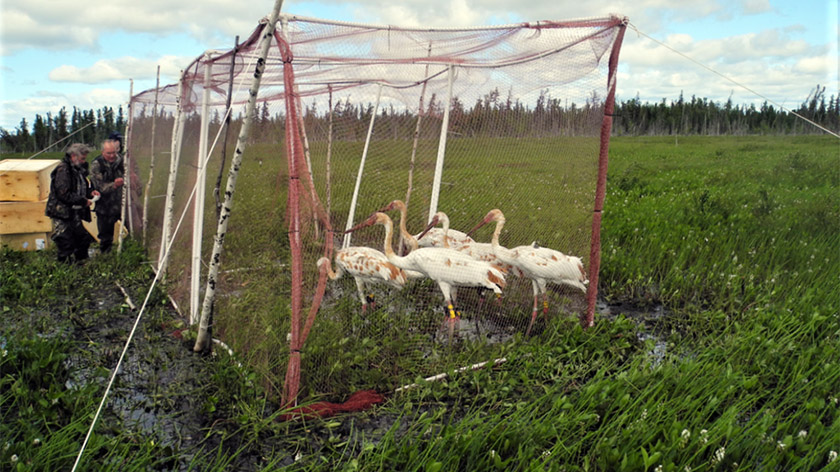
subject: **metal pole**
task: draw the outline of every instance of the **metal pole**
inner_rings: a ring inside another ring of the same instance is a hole
[[[347,221],[345,231],[350,229],[353,225],[355,210],[365,163],[373,130],[376,116],[378,113],[382,87],[380,83],[378,91],[376,103],[370,121],[361,161],[358,172]],[[346,248],[350,246],[352,233],[346,233],[344,237],[342,248]]]
[[[194,202],[191,271],[190,310],[190,325],[198,323],[199,299],[201,268],[201,247],[203,232],[203,225],[205,201],[206,177],[206,166],[208,150],[210,84],[212,64],[210,55],[205,55],[205,70],[201,114],[199,149],[196,159],[197,181]]]
[[[444,160],[447,137],[451,104],[454,70],[454,66],[449,64],[447,96],[441,130],[436,162],[429,212],[427,221],[431,223],[433,216],[437,211]]]
[[[330,222],[332,221],[331,210],[331,160],[333,137],[333,118],[332,85],[328,85],[328,89],[329,93],[328,102],[329,109],[328,124],[327,150],[326,157],[326,214]]]
[[[601,127],[599,160],[595,199],[593,213],[589,268],[589,284],[587,288],[587,310],[580,318],[581,325],[585,328],[593,327],[594,321],[594,315],[597,299],[601,251],[600,234],[603,205],[604,207],[608,164],[609,139],[612,126],[612,116],[614,112],[618,58],[626,28],[627,20],[625,19],[620,25],[614,42],[609,60],[608,91],[604,107],[604,114]]]

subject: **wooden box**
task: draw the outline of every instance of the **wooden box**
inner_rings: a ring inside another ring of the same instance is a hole
[[[53,169],[59,164],[60,160],[38,160],[16,159],[5,159],[0,162],[0,201],[23,201],[38,202],[47,199],[50,191],[50,175]]]
[[[0,234],[18,234],[48,232],[52,232],[52,222],[50,218],[45,215],[46,200],[30,202],[26,201],[0,201]]]
[[[49,232],[42,232],[40,233],[12,234],[0,234],[0,246],[7,246],[11,249],[20,251],[41,250],[51,247],[52,243]]]

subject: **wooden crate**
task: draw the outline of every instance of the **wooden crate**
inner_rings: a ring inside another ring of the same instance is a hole
[[[5,159],[0,162],[0,201],[23,201],[38,202],[47,199],[50,191],[50,175],[52,171],[60,162],[59,160],[38,160],[16,159]]]
[[[21,251],[42,250],[51,247],[53,243],[50,238],[50,232],[39,233],[15,234],[0,234],[0,246],[7,246],[11,249]]]
[[[52,223],[50,218],[45,215],[46,200],[30,202],[26,201],[0,201],[0,234],[19,234],[48,232],[52,232]]]

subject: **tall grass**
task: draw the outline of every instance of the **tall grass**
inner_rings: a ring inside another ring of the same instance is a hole
[[[327,462],[351,470],[696,470],[830,470],[829,461],[840,448],[840,327],[836,292],[840,268],[840,205],[837,142],[826,138],[730,138],[683,138],[678,146],[662,138],[614,139],[604,223],[601,292],[609,301],[666,307],[642,317],[599,318],[594,329],[583,333],[573,322],[559,322],[539,338],[512,345],[506,355],[513,360],[497,369],[457,376],[442,385],[430,384],[393,402],[401,419],[381,438],[353,452],[336,449]],[[315,461],[300,469],[327,470]]]
[[[263,347],[265,370],[247,373],[226,363],[214,364],[213,387],[203,391],[205,411],[226,419],[208,427],[207,437],[222,437],[215,449],[163,450],[143,441],[131,447],[102,436],[98,457],[124,455],[119,467],[140,469],[235,470],[403,470],[608,471],[837,470],[840,460],[829,462],[840,450],[840,301],[836,295],[840,270],[840,204],[837,141],[820,137],[681,137],[678,147],[668,138],[618,138],[612,140],[608,192],[604,215],[601,293],[613,312],[597,316],[594,329],[582,330],[574,318],[555,317],[541,333],[527,340],[517,336],[494,353],[508,359],[496,367],[454,374],[439,382],[418,381],[419,387],[389,396],[387,403],[368,412],[326,419],[276,423],[278,412],[266,399],[271,395],[256,381],[279,369],[271,355],[285,339],[286,300],[270,279],[288,276],[278,267],[228,279],[243,291],[224,302],[270,327],[241,342]],[[343,388],[390,384],[389,372],[406,366],[371,365],[368,354],[408,343],[397,317],[383,310],[370,316],[396,318],[392,328],[369,337],[340,336],[308,346],[311,355],[327,356],[334,371],[333,385]],[[4,255],[2,295],[14,312],[36,310],[52,296],[46,282],[60,276],[84,284],[84,276],[49,265],[18,265],[18,256]],[[30,444],[34,433],[79,440],[71,422],[46,434],[11,425],[15,447]],[[327,328],[355,310],[355,302],[341,296],[322,326]],[[15,398],[8,388],[10,359],[21,359],[21,350],[3,357],[2,413]],[[447,369],[449,352],[423,352],[424,360]],[[69,349],[47,343],[33,350],[40,359]],[[263,287],[262,298],[248,294],[251,284]],[[283,248],[282,234],[264,243]],[[3,451],[1,468],[10,466],[10,454]],[[242,204],[269,207],[261,199]],[[466,207],[466,211],[483,214],[484,209]]]

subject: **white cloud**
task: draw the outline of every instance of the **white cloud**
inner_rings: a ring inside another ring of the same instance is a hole
[[[794,71],[811,74],[824,74],[827,78],[832,70],[837,70],[838,65],[838,61],[836,57],[822,56],[812,56],[799,59],[793,67]]]
[[[773,8],[768,0],[742,0],[741,5],[742,11],[746,14],[758,14],[773,11]]]
[[[0,22],[0,54],[6,55],[24,48],[40,47],[58,50],[65,50],[81,46],[90,47],[95,45],[97,34],[91,27],[77,25],[68,21],[72,16],[56,21],[45,22],[39,16],[23,10],[9,9],[4,4]]]
[[[174,81],[180,74],[180,70],[187,66],[194,58],[190,57],[163,56],[156,61],[131,57],[125,57],[98,61],[89,68],[81,68],[71,65],[62,65],[52,70],[49,74],[49,79],[56,82],[74,82],[90,84],[100,84],[115,80],[138,79],[154,79],[157,65],[161,66],[162,82],[167,83],[164,78],[168,77]]]
[[[0,31],[0,52],[4,55],[34,47],[62,50],[74,48],[97,48],[100,33],[118,31],[154,33],[163,35],[178,32],[189,32],[201,41],[218,40],[253,30],[261,18],[268,14],[272,5],[261,2],[232,2],[224,0],[185,0],[177,3],[166,0],[112,0],[83,8],[74,0],[8,0],[0,4],[2,11],[2,27]]]
[[[235,35],[250,32],[264,16],[270,13],[272,2],[232,2],[228,0],[184,0],[177,2],[166,0],[110,0],[82,9],[76,0],[7,0],[2,3],[1,53],[7,54],[33,47],[44,47],[58,50],[81,47],[96,49],[99,33],[116,31],[139,32],[166,35],[178,32],[187,32],[202,42],[228,40]],[[478,25],[490,18],[506,22],[531,20],[603,17],[613,13],[625,15],[655,32],[664,21],[702,18],[736,8],[721,0],[686,0],[678,3],[668,0],[612,0],[595,2],[543,0],[522,1],[513,8],[508,0],[404,0],[396,3],[391,0],[357,0],[349,4],[339,0],[322,0],[319,5],[336,5],[336,11],[352,13],[356,18],[340,18],[346,20],[417,26],[455,26]],[[307,1],[285,3],[283,11],[290,14],[307,7]],[[744,11],[758,10],[768,0],[744,0]]]
[[[128,94],[126,90],[122,90],[107,88],[96,88],[85,92],[76,94],[66,94],[41,91],[35,96],[19,100],[4,100],[0,109],[0,127],[12,129],[18,126],[22,117],[26,118],[27,122],[31,127],[35,114],[45,116],[49,111],[54,117],[63,106],[70,112],[74,106],[86,110],[91,109],[98,110],[105,106],[113,107],[116,111],[121,104],[125,112],[128,99]]]
[[[788,23],[777,17],[774,26],[761,31],[729,30],[737,21],[721,24],[720,20],[775,13],[770,0],[684,0],[608,0],[604,1],[536,0],[512,4],[509,0],[356,0],[351,3],[341,0],[321,0],[317,5],[327,7],[337,20],[416,26],[473,26],[491,21],[509,23],[527,20],[602,17],[614,13],[625,15],[639,28],[692,58],[763,93],[792,100],[786,104],[796,106],[816,83],[827,84],[837,83],[837,44],[838,34],[836,2],[828,1],[828,12],[817,12],[818,22]],[[70,83],[75,91],[83,84],[105,84],[129,78],[153,81],[157,64],[161,65],[162,83],[174,83],[181,69],[195,57],[156,56],[165,52],[125,51],[122,57],[112,57],[99,51],[113,49],[99,42],[101,33],[145,33],[145,38],[171,38],[176,32],[191,36],[208,47],[225,47],[235,35],[248,35],[274,2],[232,2],[228,0],[143,0],[116,0],[83,7],[75,0],[0,0],[0,54],[24,53],[29,49],[98,51],[97,60],[47,62],[56,65],[48,75],[53,84],[45,84],[44,73],[39,76],[15,66],[15,84],[9,74],[7,97],[27,80],[36,80],[38,88],[61,90]],[[629,29],[626,35],[620,58],[619,97],[629,99],[641,92],[644,99],[676,98],[682,89],[687,93],[723,101],[735,89],[734,101],[753,99],[749,93]],[[124,103],[126,92],[103,88],[82,95],[32,94],[25,100],[3,101],[2,123],[47,111],[56,111],[61,105],[98,108],[106,104],[92,101],[93,94],[106,101],[108,89]],[[681,23],[703,18],[718,22],[724,38],[700,39],[697,30],[684,30]],[[824,44],[810,44],[798,38],[817,26],[829,30]],[[283,12],[296,13],[315,6],[303,0],[286,0]],[[691,31],[691,34],[666,34],[675,31]],[[825,14],[826,24],[819,24]]]

